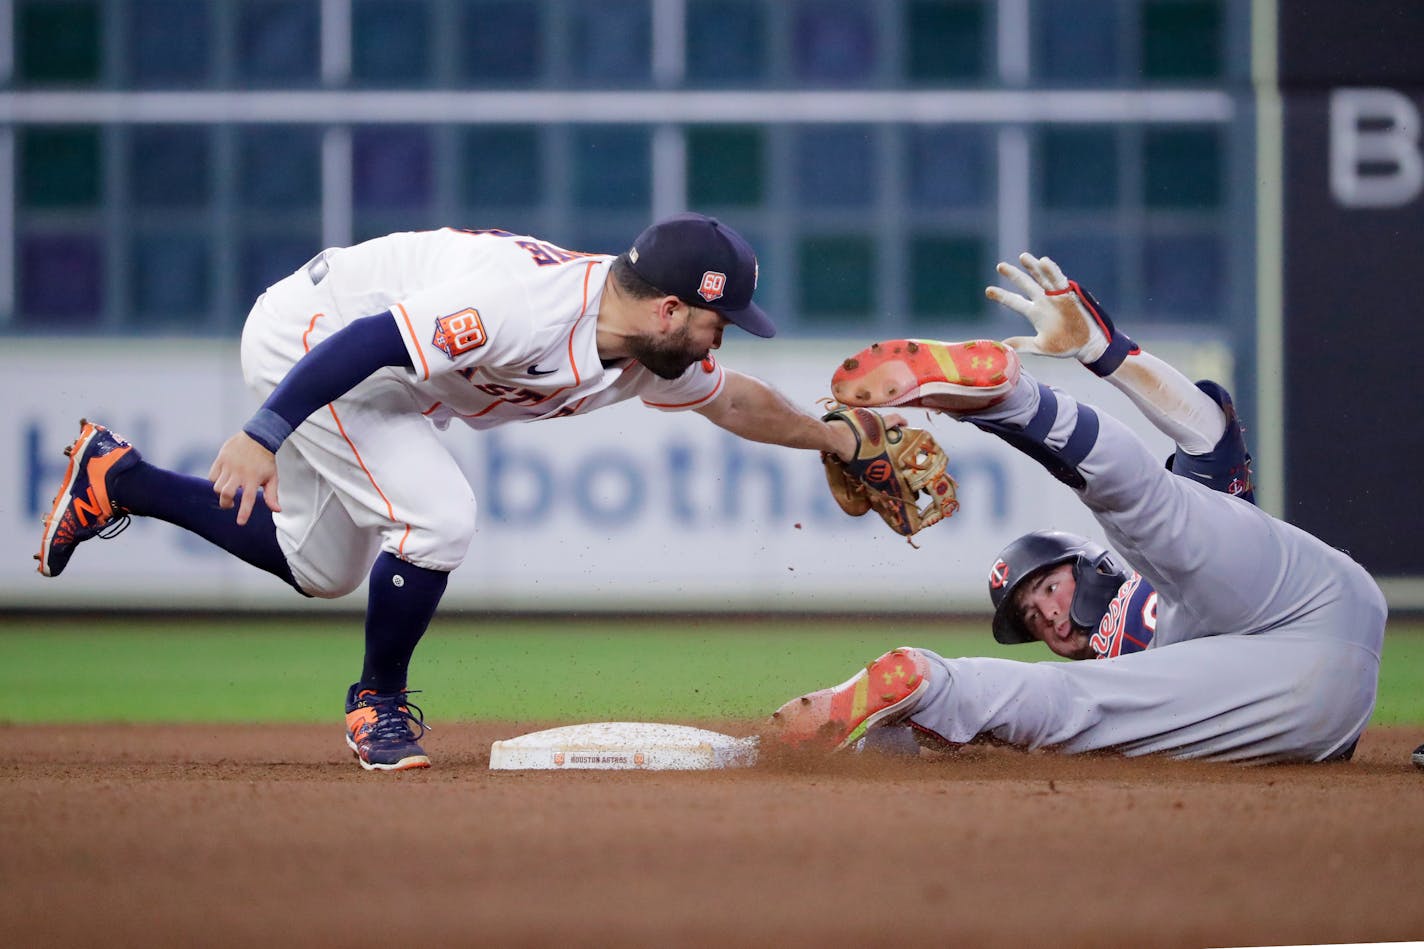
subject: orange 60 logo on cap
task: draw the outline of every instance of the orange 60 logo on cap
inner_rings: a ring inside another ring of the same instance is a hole
[[[725,289],[726,275],[720,272],[708,271],[704,273],[698,292],[700,296],[710,303],[722,297]]]
[[[443,352],[453,360],[460,355],[478,348],[486,344],[488,338],[477,310],[472,307],[456,313],[436,319],[432,345]]]

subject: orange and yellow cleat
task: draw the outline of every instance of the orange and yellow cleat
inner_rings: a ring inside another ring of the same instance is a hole
[[[832,377],[832,395],[837,402],[856,407],[916,407],[964,415],[983,410],[1002,400],[1012,390],[1020,375],[1019,355],[1012,349],[992,339],[953,343],[928,340],[903,339],[878,342],[845,360]]]
[[[917,649],[901,647],[881,656],[841,685],[813,692],[791,700],[772,715],[766,738],[791,749],[834,751],[853,745],[872,727],[902,719],[913,712],[913,703],[929,686],[929,662]]]

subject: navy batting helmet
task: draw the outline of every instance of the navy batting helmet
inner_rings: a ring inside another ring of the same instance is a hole
[[[1030,576],[1046,568],[1072,562],[1076,587],[1070,609],[1070,620],[1075,627],[1092,630],[1098,626],[1121,585],[1129,578],[1129,573],[1114,554],[1105,547],[1078,535],[1057,531],[1037,531],[1022,536],[1002,550],[990,571],[989,592],[995,611],[992,628],[995,639],[1002,644],[1017,644],[1035,641],[1013,606],[1014,593]]]

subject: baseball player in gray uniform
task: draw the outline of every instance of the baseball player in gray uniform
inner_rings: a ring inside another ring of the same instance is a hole
[[[527,234],[449,229],[388,235],[355,246],[326,250],[260,296],[245,324],[241,350],[243,372],[263,406],[220,450],[207,479],[189,477],[148,464],[131,444],[99,424],[83,422],[36,554],[42,575],[59,576],[80,542],[120,530],[130,515],[161,518],[198,534],[309,596],[342,597],[369,577],[364,668],[346,695],[346,741],[368,771],[427,767],[422,711],[407,699],[407,668],[454,570],[463,562],[476,526],[472,489],[434,431],[456,419],[476,429],[581,414],[634,397],[658,411],[692,410],[744,439],[851,456],[854,434],[798,410],[765,383],[723,367],[713,356],[728,325],[770,338],[776,327],[752,299],[759,273],[755,254],[738,232],[710,217],[683,213],[650,226],[618,257],[572,252]]]
[[[1001,263],[999,273],[1020,288],[1021,294],[990,286],[987,296],[1031,320],[1038,334],[1004,341],[1018,352],[1077,359],[1124,394],[1177,446],[1165,464],[1169,471],[1254,504],[1252,460],[1229,392],[1209,379],[1193,384],[1175,368],[1140,348],[1121,332],[1090,293],[1065,277],[1052,260],[1025,254],[1019,259],[1025,270]],[[1146,649],[1155,635],[1157,596],[1149,581],[1123,564],[1111,550],[1084,537],[1060,531],[1034,531],[1013,541],[996,557],[989,570],[988,587],[994,610],[993,637],[1003,645],[1041,641],[1060,656],[1072,659],[1109,658]],[[1114,357],[1107,356],[1109,337],[1117,341]],[[1071,585],[1057,582],[1071,572]]]
[[[987,737],[1022,748],[1078,753],[1102,750],[1251,763],[1336,760],[1350,755],[1374,708],[1386,611],[1383,595],[1368,573],[1345,554],[1232,494],[1166,470],[1129,429],[1108,415],[1032,378],[1019,364],[1018,350],[1076,357],[1103,376],[1152,368],[1138,346],[1114,328],[1098,305],[1048,258],[1020,257],[1028,274],[1002,263],[999,272],[1015,282],[1021,294],[990,288],[989,295],[1034,320],[1036,337],[962,343],[899,340],[877,344],[847,361],[833,381],[835,396],[849,405],[926,407],[966,421],[1013,444],[1075,490],[1128,566],[1152,587],[1152,639],[1137,651],[1089,662],[1038,663],[986,658],[946,658],[924,648],[903,647],[882,655],[844,683],[792,699],[773,715],[767,738],[792,747],[837,749],[855,745],[873,727],[900,723],[930,744],[954,746]],[[1006,616],[1048,642],[1073,648],[1075,596],[1081,588],[1072,562],[1060,566],[1034,594],[1004,599]],[[1143,410],[1163,424],[1193,416],[1193,408],[1171,403],[1185,388],[1172,384]],[[1196,440],[1208,450],[1214,425],[1202,423]]]

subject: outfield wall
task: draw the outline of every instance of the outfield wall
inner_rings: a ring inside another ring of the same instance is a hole
[[[987,608],[986,571],[998,549],[1021,532],[1048,526],[1102,536],[1070,491],[997,440],[967,426],[912,411],[911,424],[927,424],[946,448],[960,486],[962,513],[922,534],[916,550],[874,518],[849,519],[830,501],[816,455],[740,441],[691,413],[664,414],[633,403],[585,416],[478,433],[456,425],[444,437],[472,482],[480,506],[478,533],[446,596],[447,606],[509,610],[853,610],[857,608],[973,611]],[[61,578],[43,579],[34,570],[41,520],[65,469],[64,449],[84,415],[127,435],[155,464],[204,475],[218,447],[256,405],[240,380],[235,342],[130,341],[77,346],[67,340],[9,340],[0,356],[0,393],[8,410],[0,418],[0,602],[11,607],[320,608],[275,580],[167,524],[138,519],[116,540],[86,542]],[[799,404],[813,408],[839,358],[858,344],[736,340],[722,354],[723,363],[766,379]],[[1165,458],[1171,443],[1139,418],[1124,397],[1074,364],[1033,358],[1032,367],[1042,380],[1062,383],[1132,423]],[[1152,348],[1196,376],[1230,377],[1230,357],[1217,345],[1160,344]],[[342,605],[361,608],[360,592]]]

